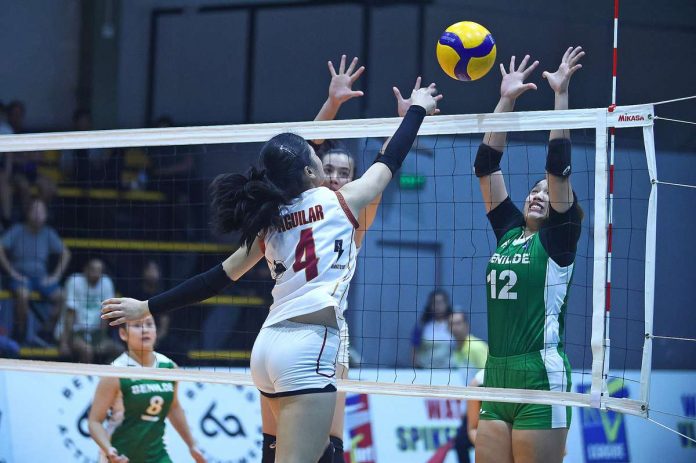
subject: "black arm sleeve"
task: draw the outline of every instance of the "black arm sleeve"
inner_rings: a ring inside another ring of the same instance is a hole
[[[551,258],[561,267],[565,267],[574,262],[577,248],[577,243],[580,237],[581,231],[581,212],[577,202],[577,198],[573,192],[574,200],[572,205],[566,212],[560,213],[556,211],[550,205],[549,217],[542,227],[539,233],[540,241]]]
[[[232,280],[228,277],[223,268],[222,263],[205,272],[197,275],[187,280],[173,288],[149,299],[148,304],[150,313],[154,316],[162,314],[170,311],[176,309],[201,302],[219,294],[223,290],[231,284]]]
[[[519,210],[508,196],[505,200],[489,212],[487,216],[498,242],[507,232],[516,227],[523,226],[524,224],[524,217],[521,211]]]
[[[399,127],[388,144],[383,154],[376,159],[375,162],[380,162],[386,165],[394,175],[399,168],[411,148],[426,114],[425,108],[413,104],[408,110]]]

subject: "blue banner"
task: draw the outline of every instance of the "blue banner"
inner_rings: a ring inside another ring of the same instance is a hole
[[[625,422],[624,416],[619,413],[591,408],[581,408],[580,412],[584,445],[585,463],[617,463],[630,462]],[[610,397],[625,398],[629,396],[628,390],[621,379],[612,379],[606,383]],[[577,392],[588,393],[591,385],[587,384],[579,384]]]

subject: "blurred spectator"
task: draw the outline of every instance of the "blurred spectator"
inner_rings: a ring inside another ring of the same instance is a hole
[[[162,278],[162,274],[160,266],[156,261],[151,260],[146,262],[143,268],[141,278],[139,279],[140,283],[128,296],[140,300],[147,300],[163,291]],[[158,346],[162,346],[168,334],[170,326],[170,315],[163,315],[155,316],[155,320],[157,328],[157,338]]]
[[[76,356],[79,361],[85,363],[94,363],[97,356],[97,361],[111,361],[121,352],[121,348],[109,335],[107,322],[101,319],[101,301],[115,296],[114,286],[111,278],[104,274],[104,264],[100,259],[94,258],[88,261],[81,273],[76,273],[70,276],[65,283],[66,307],[59,325],[57,337],[60,341],[60,349],[61,355],[72,357]]]
[[[3,174],[7,180],[0,180],[0,191],[2,207],[2,217],[5,222],[9,221],[12,211],[12,196],[14,191],[18,192],[23,210],[27,209],[34,195],[32,187],[36,188],[36,195],[48,204],[57,191],[55,181],[39,174],[39,164],[45,153],[40,152],[19,152],[6,159],[3,168]],[[26,109],[23,102],[16,100],[7,105],[7,120],[14,134],[20,134],[25,132],[24,124],[26,113]]]
[[[31,203],[27,213],[26,223],[13,225],[3,236],[0,248],[0,265],[11,277],[10,286],[15,296],[15,339],[32,345],[45,346],[46,343],[39,338],[36,333],[27,333],[27,321],[31,291],[39,292],[44,299],[48,299],[52,306],[48,313],[42,313],[45,332],[52,333],[58,315],[62,313],[65,295],[58,284],[70,260],[70,253],[54,229],[46,224],[47,208],[43,201],[36,199]],[[48,274],[48,259],[53,254],[60,254],[57,266],[52,273]]]
[[[470,333],[470,328],[468,320],[465,314],[459,311],[455,311],[450,316],[450,327],[452,335],[454,339],[456,348],[452,354],[452,366],[458,368],[472,369],[471,374],[466,373],[469,377],[473,375],[479,370],[484,368],[488,353],[488,347],[486,342]]]
[[[486,342],[470,334],[469,323],[465,314],[460,311],[454,311],[450,317],[450,328],[456,347],[452,355],[452,366],[463,369],[464,384],[476,386],[481,385],[474,377],[480,377],[486,362],[488,351],[488,347]],[[454,447],[457,454],[459,463],[470,463],[469,451],[473,448],[473,441],[468,430],[472,428],[472,423],[468,423],[470,406],[477,407],[467,402],[467,413],[462,418],[462,422],[455,438]]]
[[[118,174],[112,149],[100,148],[91,148],[79,150],[70,150],[63,153],[61,159],[61,164],[64,175],[76,182],[88,187],[95,186],[103,188],[116,181]],[[73,131],[93,131],[92,115],[90,111],[85,109],[78,109],[73,114]]]
[[[452,338],[449,325],[449,320],[452,310],[448,294],[443,290],[438,289],[431,292],[428,298],[428,302],[414,330],[412,337],[412,344],[414,351],[414,366],[418,368],[450,368],[451,354],[451,344]]]

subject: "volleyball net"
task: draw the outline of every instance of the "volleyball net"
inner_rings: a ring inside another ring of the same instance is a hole
[[[652,104],[611,108],[427,117],[409,157],[382,197],[375,221],[366,233],[349,295],[346,317],[350,328],[351,379],[338,381],[339,389],[351,392],[598,407],[635,415],[647,416],[650,385],[655,268],[657,177],[653,132],[654,110]],[[235,236],[217,237],[209,232],[207,186],[221,172],[244,172],[256,161],[261,143],[286,130],[353,154],[357,176],[371,165],[385,138],[393,134],[401,119],[379,119],[58,133],[0,136],[0,153],[44,152],[64,174],[49,205],[50,222],[74,256],[66,277],[94,259],[101,260],[119,295],[132,296],[164,289],[221,261],[236,248]],[[508,143],[502,165],[510,197],[520,208],[533,185],[543,177],[548,134],[551,129],[570,129],[573,143],[573,186],[585,214],[568,301],[564,345],[574,372],[573,381],[588,384],[584,392],[520,390],[467,386],[483,365],[476,365],[470,355],[472,338],[462,344],[462,331],[486,340],[486,266],[496,247],[472,167],[483,133],[508,131]],[[56,349],[56,357],[48,360],[0,359],[0,369],[252,385],[248,370],[248,354],[270,304],[271,278],[263,261],[225,293],[196,307],[172,313],[158,349],[185,367],[175,370],[137,369],[74,361],[77,355]],[[433,310],[434,289],[443,293],[453,312],[463,314],[467,329],[455,333],[450,315],[440,324],[423,325],[423,311]],[[609,158],[609,129],[642,131],[642,144],[619,149]],[[611,397],[606,383],[613,379],[640,383],[639,398]],[[77,332],[99,332],[98,321],[88,317],[73,328]],[[148,270],[161,276],[157,283],[146,284]],[[45,304],[40,294],[32,296],[32,305]],[[53,343],[60,345],[60,316]],[[96,348],[98,335],[83,337]],[[41,308],[32,310],[31,317],[41,319]],[[625,374],[632,369],[641,371],[639,376]],[[73,362],[56,361],[60,355]],[[113,330],[107,335],[118,341]]]

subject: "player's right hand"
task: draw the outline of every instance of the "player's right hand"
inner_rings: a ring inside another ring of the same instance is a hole
[[[148,307],[147,301],[141,301],[130,298],[112,298],[102,301],[101,318],[109,321],[109,326],[116,326],[131,321],[141,320],[150,315]]]
[[[437,102],[443,98],[443,95],[438,95],[435,83],[431,83],[428,87],[420,88],[414,88],[410,99],[412,105],[417,105],[422,107],[426,110],[426,114],[431,115],[436,114],[440,111],[437,108]]]

